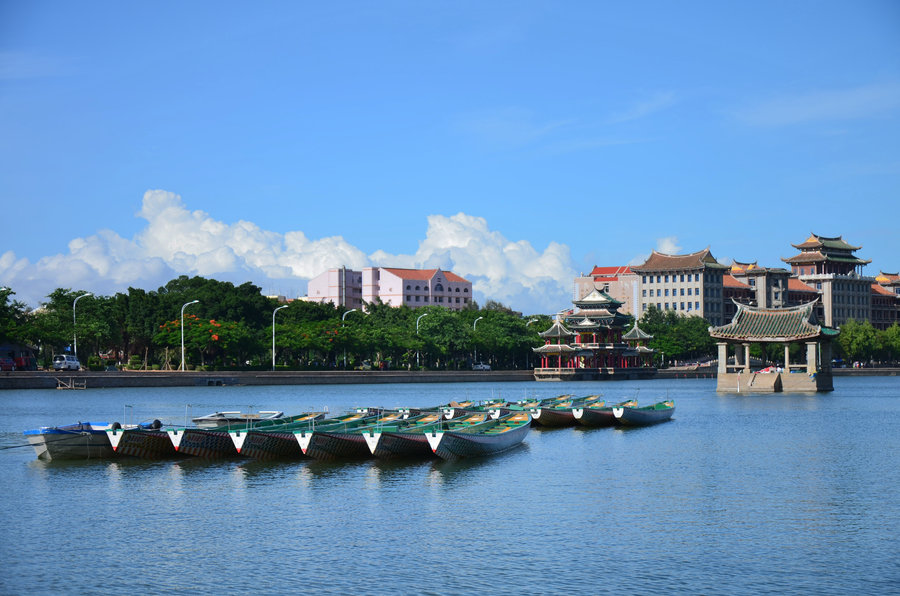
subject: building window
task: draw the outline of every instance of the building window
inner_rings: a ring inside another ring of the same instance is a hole
[[[682,311],[685,310],[685,303],[683,302],[680,303],[680,308]]]
[[[647,291],[648,290],[644,289],[642,291],[642,296],[645,297],[647,296]]]
[[[656,277],[656,283],[660,283],[661,279],[661,277],[662,276],[658,275]]]
[[[457,287],[455,290],[456,293],[459,293],[460,291],[461,290]]]
[[[468,288],[464,288],[463,292],[466,293],[468,293],[469,289],[468,291]]]
[[[642,283],[647,283],[647,276],[645,275],[643,276],[642,277]]]
[[[406,290],[411,290],[411,286],[409,285],[407,285],[406,288]]]
[[[690,296],[692,295],[692,290],[691,288],[687,288],[687,295]]]
[[[695,309],[699,310],[700,309],[699,302],[698,300],[696,303],[695,301]]]
[[[423,297],[425,299],[422,301],[427,302],[429,301],[429,298],[427,295]]]
[[[415,286],[415,290],[418,291],[420,291],[421,287],[420,289],[420,286],[416,285],[418,286]]]
[[[667,283],[669,282],[669,275],[665,275],[665,279],[664,277],[665,283]]]
[[[665,296],[669,296],[669,289],[667,289],[669,288],[665,289]]]
[[[647,310],[647,303],[642,303],[642,310],[645,311]]]
[[[686,289],[682,288],[680,290],[680,295],[683,296],[685,295],[685,290]]]
[[[695,273],[694,276],[694,280],[695,282],[699,282],[700,280],[700,275],[699,273]]]
[[[665,304],[665,310],[669,310],[669,304],[667,301]]]
[[[416,302],[419,302],[420,300],[420,296],[416,296],[415,299]]]
[[[443,285],[439,283],[437,285],[436,283],[435,290],[437,292],[443,292],[444,290]]]

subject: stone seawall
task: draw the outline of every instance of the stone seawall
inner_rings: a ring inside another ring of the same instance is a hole
[[[63,383],[74,387],[97,388],[126,387],[173,387],[239,385],[297,385],[398,383],[505,382],[535,381],[532,370],[510,371],[276,371],[222,371],[218,372],[172,371],[71,372],[31,371],[0,372],[0,389],[52,389]],[[652,379],[715,378],[716,372],[709,368],[692,370],[659,369]],[[833,369],[833,376],[900,376],[900,368]]]
[[[309,371],[303,372],[283,371],[221,371],[217,372],[175,371],[122,371],[118,372],[66,371],[20,371],[0,373],[0,389],[51,389],[63,384],[78,388],[147,387],[174,387],[240,385],[305,385],[330,384],[417,383],[486,382],[509,382],[534,380],[531,370],[514,371]]]

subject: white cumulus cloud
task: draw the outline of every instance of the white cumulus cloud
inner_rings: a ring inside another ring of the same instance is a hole
[[[418,268],[439,267],[449,269],[473,282],[473,291],[485,298],[499,301],[516,309],[528,312],[554,312],[569,302],[569,296],[575,273],[568,246],[553,242],[542,252],[538,252],[527,240],[511,241],[498,232],[491,230],[484,218],[459,213],[451,217],[436,215],[429,216],[426,236],[414,255],[391,255],[381,251],[371,254],[373,265]]]
[[[671,255],[675,255],[680,254],[681,247],[676,236],[668,236],[666,237],[658,238],[655,250],[660,253]],[[650,254],[643,254],[635,256],[627,265],[641,265],[649,258]]]
[[[225,223],[200,210],[189,211],[180,196],[164,190],[146,191],[138,215],[148,223],[130,240],[110,230],[100,230],[94,235],[69,241],[68,253],[42,257],[35,264],[8,251],[0,256],[0,284],[13,288],[17,299],[36,307],[50,291],[62,286],[108,295],[134,287],[152,290],[181,275],[196,275],[241,283],[250,281],[265,289],[285,285],[296,287],[329,268],[343,266],[356,269],[369,265],[421,268],[439,267],[471,279],[477,300],[493,299],[528,313],[553,312],[566,303],[574,273],[568,246],[552,242],[541,253],[525,240],[513,241],[490,229],[485,219],[460,213],[451,217],[430,215],[425,236],[414,254],[389,255],[379,250],[369,256],[339,236],[311,240],[300,230],[282,234],[265,230],[251,222]]]

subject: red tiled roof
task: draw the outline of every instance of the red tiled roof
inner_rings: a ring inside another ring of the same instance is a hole
[[[880,285],[876,283],[871,285],[872,293],[881,295],[894,297],[895,295],[894,293]]]
[[[730,274],[725,274],[723,277],[723,287],[728,288],[750,289],[752,287],[750,285],[745,283],[738,280]]]
[[[804,292],[819,293],[816,289],[808,285],[796,278],[790,277],[788,280],[788,290],[794,292]]]
[[[454,282],[467,282],[469,281],[451,272],[438,269],[414,269],[392,268],[385,268],[383,269],[402,279],[415,280],[429,280],[434,277],[436,273],[441,272],[445,277],[447,281]]]
[[[888,283],[886,284],[900,283],[900,274],[896,273],[890,273],[881,271],[879,275],[875,277],[877,282],[883,284]]]
[[[615,279],[616,276],[626,274],[631,274],[632,272],[629,266],[607,266],[605,267],[595,266],[590,273],[591,276],[606,276]]]

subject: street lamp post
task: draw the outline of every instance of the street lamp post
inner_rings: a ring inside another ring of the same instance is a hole
[[[192,304],[199,303],[199,300],[194,300],[184,304],[181,308],[181,368],[180,366],[181,371],[185,371],[185,359],[184,336],[184,308]]]
[[[272,371],[276,370],[275,369],[275,315],[278,311],[288,307],[290,305],[283,305],[273,310],[272,321]]]
[[[358,309],[354,308],[343,313],[342,318],[342,327],[343,327],[346,316],[351,313],[357,311],[357,310]],[[347,361],[346,358],[346,346],[344,346],[344,351],[343,349],[344,355],[343,354],[344,363],[344,369],[346,370]]]
[[[483,316],[478,316],[473,323],[473,337],[476,330],[477,324],[480,320],[484,318]],[[477,356],[477,344],[473,340],[474,350],[474,360],[473,364],[477,364],[478,361]]]
[[[421,319],[429,314],[430,313],[424,313],[417,318],[416,323],[416,333],[418,337],[419,331],[419,323]],[[417,369],[419,368],[419,351],[417,347],[416,359]]]
[[[73,354],[77,359],[77,338],[76,317],[76,313],[75,311],[78,300],[85,297],[94,295],[91,293],[85,293],[75,298],[73,302]]]
[[[530,368],[530,353],[526,351],[526,369]],[[530,319],[526,324],[526,330],[529,325],[539,320],[535,318],[536,319]]]

